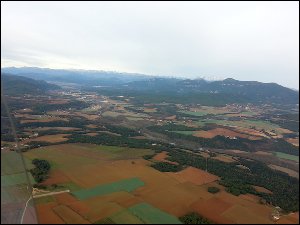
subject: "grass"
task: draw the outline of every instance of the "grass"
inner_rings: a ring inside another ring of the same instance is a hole
[[[140,219],[135,216],[128,210],[123,210],[116,213],[109,217],[110,220],[115,224],[143,224],[143,223]]]
[[[186,135],[192,135],[197,131],[172,131],[172,132]]]
[[[188,115],[195,116],[203,116],[209,114],[213,114],[211,112],[207,111],[200,111],[196,112],[188,111],[178,111],[180,112]]]
[[[141,203],[128,208],[129,212],[130,212],[142,221],[147,224],[182,224],[176,217],[169,214],[165,212],[146,203]]]
[[[299,156],[292,155],[280,152],[275,152],[275,156],[277,156],[279,158],[291,160],[298,162],[299,162]]]
[[[234,126],[238,127],[237,126],[246,128],[255,127],[258,129],[272,130],[273,129],[275,130],[281,127],[268,121],[264,121],[260,120],[256,121],[257,120],[247,120],[235,121],[217,120],[211,119],[213,120],[201,120],[197,122],[197,124],[202,126],[208,123],[219,124],[217,125]]]
[[[21,173],[8,175],[2,175],[1,178],[1,187],[6,186],[13,186],[22,184],[26,184],[27,182],[27,178],[25,172]],[[28,173],[31,184],[35,184],[35,182],[31,174]]]
[[[45,197],[35,198],[34,199],[34,204],[44,204],[52,202],[55,202],[55,198],[52,196],[43,196]]]
[[[24,172],[25,169],[24,168],[22,161],[21,156],[19,153],[12,151],[11,152],[3,153],[1,153],[1,175],[6,175]],[[24,158],[27,169],[31,169],[35,167],[31,164],[31,160]]]
[[[131,179],[126,179],[111,183],[97,186],[93,188],[86,189],[72,192],[73,195],[80,200],[84,200],[92,197],[109,194],[114,192],[125,191],[129,192],[133,191],[139,187],[144,186],[144,182],[142,181],[138,178],[129,178]]]

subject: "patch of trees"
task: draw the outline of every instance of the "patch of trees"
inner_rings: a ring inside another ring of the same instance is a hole
[[[40,183],[48,178],[48,174],[50,170],[51,167],[49,162],[47,160],[35,159],[33,161],[32,159],[32,164],[36,167],[30,170],[30,171],[32,175],[37,183]]]
[[[80,110],[85,108],[89,107],[89,104],[83,101],[74,100],[69,102],[68,102],[64,104],[39,104],[34,107],[33,110],[36,112],[44,113],[48,111],[59,110],[67,110],[71,108],[72,109]]]
[[[208,187],[208,192],[209,192],[214,194],[219,192],[221,190],[219,188],[215,187]]]
[[[200,146],[205,147],[213,148],[226,149],[239,149],[245,151],[254,151],[254,149],[250,147],[252,146],[250,145],[258,145],[263,141],[257,140],[251,140],[243,138],[237,137],[236,139],[232,139],[222,136],[218,135],[213,138],[206,138],[196,137],[191,135],[187,135],[173,132],[171,132],[171,130],[164,129],[169,126],[152,126],[147,128],[151,130],[152,131],[162,133],[173,139],[181,139],[198,143]],[[194,129],[196,128],[191,128]]]
[[[192,213],[191,213],[181,217],[179,217],[179,220],[184,224],[214,224],[214,223],[205,218],[194,212]]]
[[[118,126],[106,125],[105,127],[110,131],[114,133],[117,133],[123,136],[128,137],[132,137],[140,135],[138,132],[132,129],[126,127]]]
[[[180,165],[176,165],[165,162],[158,162],[153,164],[150,166],[162,172],[177,172],[182,170],[184,168]]]
[[[237,163],[236,162],[228,163],[208,158],[207,161],[207,171],[222,178],[221,179],[220,184],[226,186],[226,191],[236,195],[247,193],[255,194],[265,199],[267,202],[280,207],[287,212],[299,210],[299,184],[297,179],[289,176],[282,172],[270,169],[268,166],[258,161],[248,161],[245,159],[239,159],[239,163],[249,168],[249,170],[247,170],[236,167]],[[193,166],[193,167],[205,170],[206,168],[206,161],[204,157],[190,153],[176,150],[168,151],[169,156],[168,160],[176,162],[183,166]],[[261,186],[273,192],[271,194],[263,193],[255,191],[251,185]]]
[[[152,154],[148,155],[144,155],[143,158],[146,160],[152,159],[156,154]]]
[[[289,143],[283,139],[276,139],[272,144],[272,148],[271,146],[272,151],[282,152],[288,154],[299,156],[299,147],[297,147]]]

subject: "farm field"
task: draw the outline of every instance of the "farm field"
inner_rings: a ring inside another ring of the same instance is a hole
[[[281,171],[288,174],[293,177],[295,177],[299,179],[299,172],[297,172],[293,170],[283,167],[276,165],[271,165],[273,164],[267,166],[271,167],[270,168]]]
[[[280,152],[276,152],[274,153],[276,157],[284,159],[292,160],[298,162],[299,162],[299,156],[292,155]]]
[[[52,135],[48,135],[42,136],[35,138],[26,140],[21,143],[26,143],[32,141],[41,141],[53,143],[56,143],[66,141],[69,139],[67,137],[71,135],[69,134],[56,134]]]
[[[41,197],[36,201],[38,214],[41,222],[66,223],[77,221],[84,223],[106,223],[111,222],[120,223],[124,220],[134,223],[179,223],[178,217],[187,214],[192,210],[214,221],[223,223],[240,221],[239,216],[232,212],[247,204],[247,214],[259,213],[259,217],[255,220],[263,222],[269,221],[269,215],[271,208],[248,199],[241,196],[237,197],[225,192],[224,188],[217,183],[218,177],[198,169],[189,167],[177,173],[162,173],[149,166],[151,162],[140,158],[144,155],[153,154],[150,150],[126,148],[122,147],[100,146],[88,144],[62,144],[60,145],[43,147],[26,152],[25,156],[30,160],[34,158],[47,159],[53,167],[50,173],[50,178],[43,183],[56,184],[71,190],[72,193],[59,194],[52,197]],[[207,186],[218,186],[221,190],[218,194],[212,194],[207,191]],[[213,214],[206,208],[217,209]],[[165,158],[165,151],[159,158]],[[206,207],[202,206],[205,202],[209,203]],[[85,195],[83,198],[77,196],[81,194]],[[95,193],[86,195],[91,191]]]

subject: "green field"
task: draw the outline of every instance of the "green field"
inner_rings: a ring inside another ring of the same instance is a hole
[[[128,208],[129,212],[130,212],[142,221],[147,224],[181,224],[181,223],[176,217],[169,214],[165,212],[146,203],[141,203]]]
[[[201,111],[197,112],[187,111],[178,111],[180,112],[188,115],[195,116],[203,116],[209,114],[214,114],[209,111]]]
[[[201,120],[196,123],[201,126],[210,123],[227,126],[231,126],[248,128],[255,127],[256,129],[275,130],[281,127],[277,125],[267,121],[246,120],[237,121],[234,121],[220,120],[209,119],[207,120]]]
[[[129,210],[122,210],[113,215],[109,217],[109,220],[113,222],[115,224],[143,224],[143,221],[142,221],[131,213]]]
[[[153,150],[147,149],[142,149],[122,147],[111,146],[107,146],[91,144],[65,144],[42,147],[37,149],[33,149],[29,151],[24,153],[24,156],[29,159],[32,160],[36,158],[48,160],[51,165],[51,169],[60,169],[64,170],[65,168],[76,167],[83,165],[88,164],[98,163],[100,161],[130,159],[140,158],[144,155],[153,154]]]
[[[171,132],[182,134],[188,135],[192,135],[197,131],[173,131]]]
[[[12,151],[11,152],[1,153],[1,175],[6,175],[19,173],[24,172],[24,167],[22,161],[21,156],[19,153]],[[31,163],[31,160],[24,158],[26,165],[27,169],[30,169],[34,167]]]
[[[2,175],[1,178],[1,186],[13,186],[27,183],[27,178],[25,172],[23,172],[23,173],[7,175]],[[35,182],[31,174],[28,173],[31,184],[34,184]]]
[[[298,162],[299,162],[299,156],[292,155],[280,152],[275,152],[275,155],[279,158],[291,160]]]
[[[96,186],[97,187],[72,192],[73,195],[80,200],[84,200],[96,196],[109,194],[114,192],[125,191],[130,192],[142,186],[144,186],[144,182],[142,181],[138,178],[129,178],[131,179],[126,179],[119,181],[107,184]]]

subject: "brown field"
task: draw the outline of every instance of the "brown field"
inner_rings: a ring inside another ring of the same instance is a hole
[[[29,129],[28,130],[34,131],[38,131],[53,130],[51,129],[56,130],[69,131],[80,130],[80,128],[70,127],[37,127],[39,128]]]
[[[70,224],[90,224],[90,222],[81,217],[81,216],[74,211],[68,207],[64,205],[60,205],[55,207],[54,206],[53,210],[56,214],[60,216],[65,222],[65,223]]]
[[[144,108],[144,112],[148,113],[157,112],[157,109],[155,108]]]
[[[133,137],[131,137],[129,138],[136,139],[148,139],[144,136],[137,136]]]
[[[272,155],[272,153],[263,151],[257,151],[255,152],[254,153],[254,154],[261,155]]]
[[[93,124],[88,124],[90,125],[86,125],[86,127],[91,128],[98,128],[98,126]]]
[[[84,135],[92,136],[96,136],[100,133],[94,132],[89,132],[91,133],[87,133]]]
[[[57,184],[65,183],[69,182],[69,178],[65,176],[65,173],[64,175],[63,171],[55,169],[52,169],[49,174],[49,178],[43,182],[44,185],[48,185]]]
[[[256,191],[269,194],[271,194],[273,193],[269,190],[263,187],[252,185]]]
[[[268,136],[261,132],[254,129],[241,127],[234,127],[236,128],[232,128],[237,132],[238,132],[249,135],[259,137],[264,137],[268,138]]]
[[[260,139],[259,137],[255,136],[248,135],[236,132],[228,129],[222,128],[217,128],[207,131],[199,131],[194,134],[193,135],[193,136],[207,138],[212,138],[218,135],[233,137],[237,137],[246,138],[253,140],[257,140]]]
[[[98,115],[89,114],[78,112],[73,113],[78,116],[80,116],[85,118],[89,120],[95,120],[101,117]]]
[[[289,138],[287,139],[286,140],[286,141],[296,146],[299,146],[299,139],[297,138]]]
[[[233,221],[229,219],[227,219],[221,216],[222,213],[233,206],[234,204],[225,201],[220,198],[212,197],[211,199],[205,200],[201,199],[197,201],[190,206],[192,210],[209,219],[217,223],[233,223]]]
[[[270,168],[281,171],[285,173],[289,174],[289,176],[295,177],[299,179],[299,172],[297,172],[293,170],[283,167],[275,165],[269,164],[271,165],[268,165]]]
[[[69,99],[54,99],[56,100],[51,100],[47,103],[50,104],[65,104],[69,102]]]
[[[176,115],[174,115],[172,116],[167,117],[164,119],[171,120],[175,120],[176,119]]]
[[[177,162],[173,162],[165,159],[168,157],[168,153],[164,151],[160,153],[159,153],[153,157],[154,160],[163,162],[167,162],[171,164],[178,165],[178,164]]]
[[[24,143],[26,143],[32,141],[43,141],[53,143],[62,142],[68,140],[67,136],[70,136],[70,134],[56,134],[54,135],[49,135],[41,136],[36,138],[25,140]]]
[[[247,153],[249,152],[238,150],[228,150],[228,152],[239,153]]]
[[[57,206],[57,203],[53,202],[49,203],[40,204],[36,205],[36,207],[38,218],[39,223],[44,224],[63,224],[65,223],[52,209]]]
[[[222,216],[228,219],[230,219],[234,218],[234,223],[243,224],[261,224],[259,223],[268,224],[272,224],[272,222],[269,218],[265,218],[250,210],[248,208],[241,205],[236,205],[227,210],[222,214]]]
[[[224,191],[225,188],[217,183],[218,177],[201,170],[191,167],[177,173],[163,173],[156,170],[149,166],[149,161],[140,158],[142,149],[137,151],[132,155],[129,150],[118,152],[117,156],[114,152],[121,148],[102,147],[94,145],[80,144],[63,144],[65,145],[48,146],[38,150],[32,150],[24,154],[29,158],[42,158],[49,159],[54,165],[53,171],[51,171],[49,180],[65,183],[69,182],[84,188],[117,181],[121,179],[136,177],[140,178],[145,184],[145,185],[130,193],[124,192],[117,192],[105,195],[95,197],[80,201],[74,198],[71,194],[67,193],[54,196],[56,202],[39,204],[38,216],[43,217],[43,222],[50,222],[54,221],[62,223],[61,217],[66,222],[88,222],[93,223],[111,215],[119,211],[141,202],[145,202],[176,216],[181,216],[193,211],[195,211],[213,221],[221,223],[236,223],[255,220],[256,223],[270,223],[269,216],[272,211],[271,207],[266,205],[262,205],[256,202],[256,196],[247,195],[235,196]],[[215,186],[220,188],[220,192],[216,194],[212,194],[207,191],[208,186]],[[168,155],[164,153],[159,157],[163,159]],[[240,213],[244,213],[246,218],[241,218]],[[247,218],[250,216],[256,215],[256,218]]]
[[[47,114],[50,115],[65,116],[71,115],[70,114],[70,112],[64,111],[47,111]]]
[[[67,121],[69,120],[65,118],[55,117],[50,117],[48,118],[35,119],[29,120],[28,119],[22,120],[19,122],[22,124],[27,123],[38,122],[42,122],[40,123],[46,122],[61,121]]]
[[[217,159],[217,160],[229,163],[237,161],[233,159],[232,156],[220,154],[219,154],[215,157],[213,157],[213,159]]]
[[[174,173],[172,172],[167,172],[168,175],[174,178],[179,182],[182,183],[186,182],[190,182],[196,185],[200,185],[213,182],[214,181],[219,179],[219,177],[199,169],[193,167],[189,167],[179,172]]]

